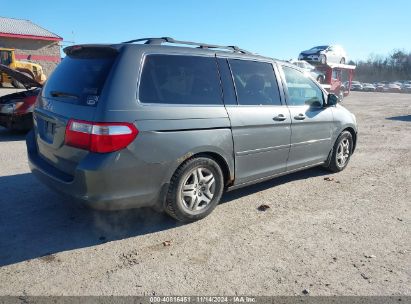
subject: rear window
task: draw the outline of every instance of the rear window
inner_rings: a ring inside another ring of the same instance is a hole
[[[139,100],[144,103],[184,104],[222,104],[222,94],[218,72],[215,58],[194,56],[168,55],[150,55],[146,56],[140,82],[139,96]]]
[[[47,81],[42,93],[45,98],[55,98],[65,102],[88,106],[96,106],[105,82],[116,56],[112,53],[108,54],[104,53],[100,53],[91,54],[89,50],[84,56],[76,53],[65,57],[55,70],[51,76]]]

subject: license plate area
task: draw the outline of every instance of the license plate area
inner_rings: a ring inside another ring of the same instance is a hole
[[[54,137],[56,130],[56,124],[50,121],[39,118],[37,122],[38,124],[38,131],[41,138],[41,139],[50,144],[53,144]]]

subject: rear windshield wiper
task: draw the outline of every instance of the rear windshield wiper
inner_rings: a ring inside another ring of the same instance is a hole
[[[79,96],[74,94],[69,93],[60,91],[51,91],[50,94],[51,96],[56,97],[70,98],[77,99],[79,98]]]

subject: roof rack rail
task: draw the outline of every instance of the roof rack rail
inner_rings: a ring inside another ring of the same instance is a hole
[[[145,42],[144,44],[156,45],[160,45],[164,43],[169,43],[180,44],[184,45],[197,46],[198,48],[207,49],[223,49],[228,50],[239,53],[246,54],[252,54],[251,52],[247,51],[236,46],[225,46],[194,42],[188,41],[184,41],[176,40],[170,37],[162,37],[160,38],[143,38],[131,40],[123,42],[121,43],[126,43]]]

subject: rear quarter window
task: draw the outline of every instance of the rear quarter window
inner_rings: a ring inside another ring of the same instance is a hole
[[[222,92],[215,58],[211,57],[190,56],[176,55],[153,55],[146,55],[141,76],[139,90],[139,102],[146,103],[176,104],[211,105],[222,105]]]
[[[58,66],[47,81],[43,91],[42,96],[48,98],[55,98],[61,101],[87,106],[96,106],[108,75],[113,65],[115,59],[114,55],[95,54],[95,56],[88,51],[87,56],[66,56]]]

